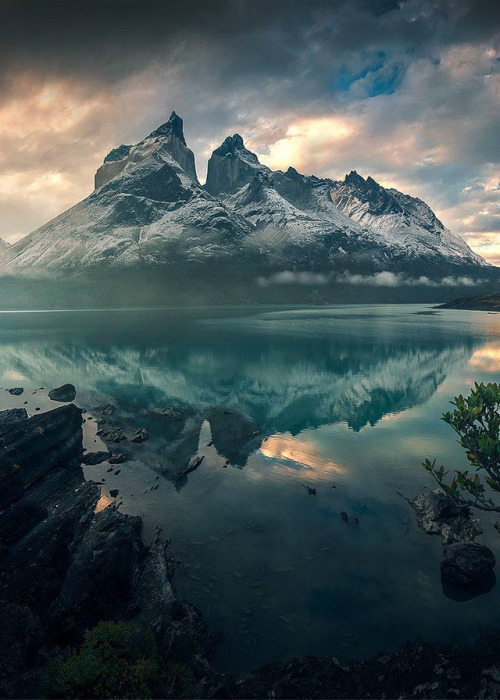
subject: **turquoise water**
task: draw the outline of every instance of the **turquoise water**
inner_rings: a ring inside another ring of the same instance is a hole
[[[419,463],[428,456],[454,468],[466,466],[452,430],[438,419],[454,394],[467,391],[474,381],[500,381],[500,316],[481,312],[433,311],[427,306],[406,306],[99,311],[0,314],[0,387],[25,386],[25,394],[17,398],[0,391],[0,408],[29,402],[28,409],[53,407],[43,390],[33,394],[34,389],[74,382],[78,391],[76,403],[85,407],[112,401],[122,420],[148,426],[152,436],[115,475],[107,473],[108,464],[85,469],[89,478],[106,478],[101,506],[109,502],[108,489],[119,488],[123,511],[144,516],[146,540],[158,525],[171,540],[171,551],[180,560],[176,575],[178,592],[201,609],[210,627],[225,635],[215,660],[220,669],[237,670],[297,654],[360,656],[394,648],[417,635],[430,640],[471,642],[479,629],[500,625],[497,588],[462,603],[443,594],[439,573],[440,541],[417,530],[410,508],[400,495],[413,496],[432,485]],[[207,420],[191,425],[191,453],[206,456],[201,466],[179,485],[161,465],[164,454],[176,436],[163,430],[161,421],[147,423],[150,407],[172,405],[199,409],[217,406],[239,411],[254,421],[260,433],[255,450],[224,469],[224,457],[211,442],[211,427]],[[483,540],[500,556],[500,539],[487,520]],[[85,424],[87,447],[101,446],[92,419]],[[316,496],[310,496],[303,485],[316,488]],[[350,516],[346,524],[339,515],[342,510]]]

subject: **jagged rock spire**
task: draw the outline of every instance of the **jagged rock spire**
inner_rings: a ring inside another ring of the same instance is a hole
[[[183,132],[183,121],[181,117],[177,115],[175,111],[172,111],[168,121],[160,126],[150,134],[148,138],[151,138],[159,136],[174,136],[178,138],[185,147],[187,145],[185,139]]]

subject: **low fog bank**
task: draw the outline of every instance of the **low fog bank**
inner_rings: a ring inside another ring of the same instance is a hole
[[[180,268],[148,268],[129,270],[95,270],[86,274],[59,275],[54,278],[30,276],[0,276],[0,310],[152,307],[262,304],[409,303],[441,303],[465,296],[493,293],[500,289],[500,270],[491,267],[480,275],[459,271],[454,274],[448,270],[434,277],[384,271],[366,275],[362,271],[333,273],[283,270],[279,272],[255,274],[244,268],[193,265]]]

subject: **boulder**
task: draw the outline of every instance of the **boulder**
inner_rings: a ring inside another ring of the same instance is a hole
[[[493,553],[489,548],[484,545],[472,542],[455,542],[444,547],[443,552],[443,558],[441,564],[441,574],[443,579],[448,582],[459,585],[464,585],[476,582],[491,574],[495,565],[495,558]]]
[[[418,526],[425,532],[432,535],[436,534],[441,535],[444,546],[445,545],[464,540],[473,541],[478,535],[482,534],[482,528],[479,520],[471,516],[470,509],[466,506],[460,505],[448,495],[444,493],[439,489],[424,493],[409,501],[415,512]]]
[[[51,400],[59,402],[70,402],[74,400],[76,396],[76,391],[75,387],[71,384],[65,384],[61,386],[53,389],[49,391],[48,395]]]
[[[8,390],[8,392],[12,395],[17,396],[21,395],[24,391],[25,390],[21,387],[16,387]]]

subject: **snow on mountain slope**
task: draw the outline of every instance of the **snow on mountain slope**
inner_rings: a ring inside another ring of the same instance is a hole
[[[347,256],[369,255],[375,265],[383,262],[384,253],[366,230],[337,209],[329,194],[331,186],[316,177],[306,178],[290,167],[287,172],[274,172],[260,163],[256,155],[246,148],[239,134],[227,138],[219,148],[215,150],[209,161],[206,187],[214,196],[218,196],[230,210],[240,215],[256,229],[245,241],[246,248],[254,250],[271,257],[274,264],[290,267],[307,265],[309,270],[321,270],[345,265]]]
[[[253,224],[260,233],[248,238],[250,245],[255,239],[265,248],[280,246],[283,253],[287,244],[293,247],[307,247],[312,269],[316,266],[315,255],[337,264],[348,255],[353,263],[370,260],[374,270],[401,266],[403,257],[406,264],[420,260],[438,264],[443,261],[456,265],[487,265],[480,256],[472,252],[463,239],[450,233],[441,223],[425,203],[392,189],[387,191],[371,178],[365,180],[353,171],[343,182],[302,175],[290,167],[286,172],[274,171],[259,163],[257,156],[245,147],[241,136],[236,135],[227,138],[219,148],[215,150],[209,162],[206,188],[213,194],[221,198],[230,209],[240,214]],[[309,249],[313,243],[318,246],[316,251]]]
[[[96,189],[89,197],[32,233],[10,248],[6,257],[14,267],[33,267],[51,269],[76,269],[106,265],[126,267],[147,263],[168,263],[180,257],[188,260],[225,255],[236,241],[250,232],[251,228],[242,218],[229,212],[225,206],[205,191],[197,181],[193,153],[186,146],[180,117],[173,113],[168,121],[135,146],[121,146],[110,153],[96,175]]]
[[[463,239],[447,230],[426,203],[421,200],[402,193],[393,188],[387,189],[381,186],[369,176],[366,180],[353,170],[342,182],[332,183],[331,197],[339,209],[353,220],[377,234],[381,242],[392,248],[402,250],[409,257],[438,257],[450,259],[466,264],[487,265],[484,259],[472,251]]]

